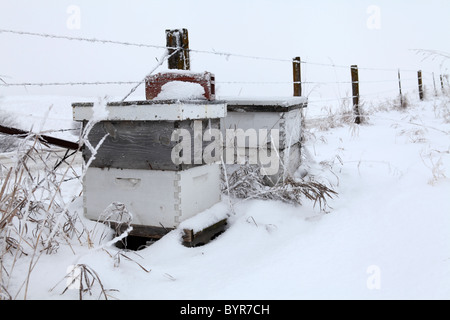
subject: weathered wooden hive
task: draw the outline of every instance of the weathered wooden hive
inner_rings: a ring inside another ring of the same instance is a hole
[[[109,116],[94,125],[88,136],[89,143],[94,146],[104,140],[84,176],[84,205],[85,215],[92,220],[102,220],[104,211],[113,203],[122,203],[132,215],[132,235],[150,238],[159,238],[169,231],[179,226],[181,222],[211,207],[221,200],[220,176],[221,170],[219,162],[203,160],[203,152],[210,143],[203,140],[206,131],[211,132],[212,128],[220,133],[220,119],[226,116],[226,103],[215,100],[215,86],[214,75],[208,72],[198,73],[190,71],[188,31],[185,29],[166,30],[167,45],[169,54],[168,64],[170,71],[148,76],[145,82],[146,101],[107,103],[106,110]],[[88,104],[73,103],[74,120],[83,122],[84,126],[93,118],[94,104]],[[184,243],[189,246],[195,245],[200,241],[204,243],[205,233],[200,233],[196,240],[192,230],[185,230]],[[86,162],[93,156],[88,148],[83,147],[83,156]],[[212,234],[220,231],[227,222],[223,220],[219,227],[213,226]],[[190,148],[179,150],[180,140]]]
[[[211,207],[221,199],[220,186],[220,165],[195,161],[193,149],[191,163],[174,164],[172,153],[178,142],[174,137],[176,129],[182,128],[190,132],[192,141],[191,146],[195,145],[194,123],[201,126],[202,133],[211,127],[220,128],[220,119],[226,115],[226,104],[219,101],[193,100],[184,101],[174,100],[124,102],[107,104],[108,117],[94,125],[87,139],[94,147],[107,135],[86,173],[84,181],[84,208],[86,217],[95,220],[101,219],[104,211],[110,204],[116,202],[123,203],[133,216],[134,235],[156,238],[179,225],[184,220]],[[73,107],[75,120],[85,124],[92,118],[93,104],[85,103],[81,104],[75,103]],[[86,162],[92,157],[88,148],[83,148],[83,156]],[[202,151],[206,144],[202,143]]]
[[[94,159],[88,147],[83,147],[83,159],[92,161],[84,177],[84,207],[86,218],[102,221],[106,209],[114,203],[123,204],[132,215],[133,235],[150,238],[160,238],[170,230],[179,226],[181,222],[211,207],[221,201],[221,162],[225,161],[227,167],[247,163],[260,165],[272,184],[294,173],[301,161],[301,142],[302,108],[307,107],[307,99],[303,97],[259,100],[229,99],[225,102],[215,100],[215,75],[208,72],[198,73],[190,71],[188,34],[186,29],[166,30],[170,72],[161,73],[147,77],[145,83],[146,101],[108,103],[106,107],[107,117],[96,123],[90,131],[88,138],[90,144],[95,147],[102,141]],[[225,218],[199,231],[194,229],[184,230],[183,243],[189,247],[206,242],[224,229],[227,222]],[[73,103],[74,120],[82,122],[85,127],[94,116],[94,103]],[[266,167],[266,162],[262,160],[260,152],[268,149],[271,157],[275,156],[279,165]],[[211,149],[211,133],[216,132],[214,139],[215,144],[213,161],[204,157]],[[229,130],[232,138],[227,142]],[[294,95],[301,96],[300,90]]]
[[[247,99],[227,99],[227,116],[221,120],[221,129],[223,133],[225,150],[231,146],[235,152],[230,153],[224,152],[225,161],[232,171],[233,162],[239,164],[253,164],[267,168],[268,183],[273,184],[289,175],[293,175],[301,163],[302,109],[307,107],[307,97],[293,97],[291,98]],[[245,146],[238,141],[231,142],[227,130],[235,131],[240,128],[245,137]],[[272,163],[261,163],[260,151],[264,149],[271,149],[271,159],[278,157],[279,161]],[[250,142],[252,134],[256,134],[256,144]]]

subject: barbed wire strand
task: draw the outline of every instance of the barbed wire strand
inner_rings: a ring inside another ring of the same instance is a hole
[[[2,29],[0,29],[0,33],[8,33],[12,34],[34,36],[55,39],[61,39],[75,41],[82,41],[94,43],[111,44],[139,47],[143,47],[161,49],[171,49],[175,50],[180,48],[174,47],[170,47],[158,45],[138,43],[125,42],[112,40],[107,40],[94,38],[90,38],[74,37],[57,35],[51,34],[22,31]],[[234,56],[235,57],[255,59],[262,60],[276,61],[289,62],[293,61],[290,59],[282,59],[267,57],[256,56],[239,54],[227,52],[213,51],[203,50],[189,49],[190,52],[211,54],[223,56],[228,57]]]
[[[76,37],[66,36],[51,34],[31,32],[23,31],[0,29],[0,33],[7,33],[19,35],[23,35],[40,37],[54,39],[61,39],[75,41],[82,41],[94,43],[111,44],[139,47],[144,47],[162,49],[167,49],[167,47],[165,46],[138,43],[124,42],[120,41],[108,40],[93,38],[88,38]]]
[[[319,105],[316,103],[323,102],[329,102],[346,100],[351,99],[357,97],[362,98],[370,96],[374,96],[389,93],[395,93],[399,95],[398,89],[393,89],[389,90],[374,92],[363,94],[358,95],[360,96],[348,96],[340,98],[320,99],[309,99],[308,97],[308,105]],[[407,88],[403,88],[404,92],[408,91],[412,91],[416,89],[415,87],[409,87]],[[404,97],[405,93],[403,93]]]
[[[23,86],[37,86],[41,87],[48,86],[74,86],[107,85],[125,85],[136,84],[140,82],[138,81],[114,81],[102,82],[96,81],[98,82],[59,82],[37,83],[32,83],[28,82],[22,83],[8,83],[0,84],[0,86],[8,87]]]
[[[88,38],[65,36],[52,34],[23,31],[0,29],[0,33],[7,33],[19,35],[24,35],[56,39],[62,39],[74,41],[84,41],[93,43],[112,44],[128,46],[162,49],[170,49],[175,50],[180,48],[150,44],[126,42],[93,38]],[[350,65],[342,65],[331,63],[322,63],[310,61],[296,61],[292,59],[285,59],[269,57],[257,56],[240,54],[228,52],[189,49],[190,52],[199,53],[211,54],[223,56],[227,58],[231,57],[235,57],[260,60],[273,61],[307,64],[319,66],[338,68],[350,68]],[[359,70],[386,71],[398,72],[398,68],[393,69],[385,68],[358,67]],[[417,72],[417,70],[406,69],[400,68],[400,71],[411,72]],[[421,71],[424,72],[433,73],[429,71]]]
[[[393,79],[391,80],[367,80],[353,81],[355,82],[349,81],[293,81],[270,81],[266,82],[262,81],[216,81],[216,84],[319,84],[323,85],[338,84],[369,83],[388,83],[393,82],[397,83],[399,79]],[[402,81],[410,81],[417,80],[417,78],[410,78],[406,79],[402,79]]]
[[[216,81],[215,84],[241,84],[264,85],[270,85],[277,84],[281,85],[292,84],[309,84],[330,85],[334,84],[371,83],[389,83],[393,82],[397,83],[398,82],[397,78],[392,80],[362,80],[354,82],[350,81],[299,81],[231,81]],[[38,83],[40,82],[8,83],[0,83],[0,86],[6,87],[27,86],[36,86],[40,87],[51,86],[78,86],[101,85],[122,85],[139,84],[144,81],[107,81],[103,82],[99,81],[94,82],[46,82]],[[402,82],[411,81],[416,81],[416,78],[411,78],[407,79],[401,79]],[[163,81],[159,81],[156,80],[151,83],[165,82]]]

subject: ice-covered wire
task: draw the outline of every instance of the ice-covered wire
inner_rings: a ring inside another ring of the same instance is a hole
[[[42,33],[12,30],[4,29],[0,29],[0,33],[7,33],[21,35],[34,36],[55,39],[62,39],[76,41],[85,41],[93,43],[112,44],[129,46],[153,48],[169,50],[175,50],[173,54],[181,48],[168,47],[159,45],[127,42],[90,38],[74,37]],[[235,57],[260,60],[285,62],[305,64],[335,68],[349,68],[352,66],[344,65],[340,65],[332,63],[323,63],[308,61],[298,61],[291,59],[285,59],[239,54],[228,52],[188,49],[190,52],[210,54],[218,55],[228,57]],[[139,81],[94,82],[64,82],[42,83],[8,83],[0,77],[0,86],[65,86],[88,85],[113,85],[136,84],[122,101],[129,97],[146,79]],[[256,82],[234,81],[223,81],[216,83],[239,84],[285,84],[294,84],[299,82]],[[416,70],[404,69],[374,68],[362,66],[357,68],[360,70],[377,71],[408,72],[417,72]],[[300,84],[316,84],[320,85],[335,84],[348,84],[352,83],[351,81],[321,82],[305,81]],[[395,82],[399,80],[363,81],[359,83],[372,83]],[[161,65],[164,59],[161,59],[155,70]],[[422,71],[423,74],[427,73],[432,74],[432,72],[426,71]],[[411,79],[405,79],[402,81],[407,81]]]
[[[8,87],[25,86],[37,86],[41,87],[50,86],[79,86],[102,85],[127,85],[140,83],[137,81],[115,81],[103,82],[97,81],[95,82],[46,82],[39,83],[37,82],[33,83],[29,82],[19,83],[6,83],[0,84],[0,86]]]
[[[0,29],[0,33],[8,33],[12,34],[34,36],[55,39],[62,39],[76,41],[84,41],[93,43],[112,44],[130,46],[139,47],[143,47],[161,49],[180,49],[176,47],[170,47],[158,45],[126,42],[110,40],[99,39],[93,38],[73,37],[42,33],[12,30],[4,29]],[[255,56],[216,51],[201,50],[189,49],[190,52],[211,54],[223,56],[228,57],[232,56],[236,57],[263,60],[278,61],[289,62],[293,61],[289,59],[282,59],[267,57]]]
[[[144,47],[162,49],[166,49],[166,46],[154,45],[150,44],[134,43],[118,41],[92,38],[73,37],[67,36],[58,35],[42,33],[31,32],[21,31],[14,30],[0,29],[0,33],[7,33],[20,35],[24,35],[41,37],[55,39],[62,39],[76,41],[83,41],[95,43],[112,44],[123,45],[127,46]]]
[[[65,36],[52,34],[23,31],[4,29],[0,29],[0,33],[7,33],[20,35],[24,35],[56,39],[62,39],[74,41],[84,41],[93,43],[112,44],[128,46],[162,49],[178,49],[178,48],[159,45],[118,41],[93,38],[89,38]],[[203,50],[189,49],[190,52],[216,55],[223,56],[227,58],[232,57],[260,60],[284,62],[296,63],[313,65],[326,67],[341,68],[349,68],[352,66],[346,65],[342,65],[331,63],[324,63],[309,61],[295,61],[291,59],[287,59],[249,55],[239,54],[235,53],[211,50]],[[357,67],[361,70],[384,71],[398,71],[398,69],[362,67]],[[418,70],[402,69],[400,71],[415,72]]]
[[[348,96],[340,98],[320,99],[308,99],[308,105],[324,102],[340,101],[354,98],[358,97],[363,98],[369,96],[374,96],[382,94],[399,92],[398,91],[398,89],[390,89],[392,90],[381,91],[368,93],[366,94],[361,94],[358,96]],[[415,87],[410,87],[403,90],[413,90],[414,88]]]
[[[34,82],[12,83],[0,83],[0,86],[7,87],[32,86],[42,87],[49,86],[84,86],[107,85],[120,85],[141,84],[142,81],[97,81],[93,82]],[[345,84],[352,84],[352,81],[283,81],[216,81],[215,84],[238,84],[261,85],[272,85],[277,84],[281,85],[288,84],[317,84],[322,85]],[[398,82],[398,79],[394,79],[390,80],[361,80],[354,83],[379,83]],[[418,78],[409,78],[407,79],[401,79],[401,81],[414,81]]]

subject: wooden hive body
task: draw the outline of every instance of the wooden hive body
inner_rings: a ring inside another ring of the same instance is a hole
[[[226,115],[226,106],[223,102],[209,101],[139,101],[122,104],[110,103],[106,108],[108,116],[95,124],[88,136],[88,140],[94,147],[106,136],[85,175],[84,182],[84,203],[85,215],[92,220],[101,220],[104,210],[113,202],[123,203],[133,216],[132,224],[142,227],[163,227],[167,229],[175,228],[184,220],[207,209],[220,201],[220,168],[218,163],[175,164],[171,156],[172,150],[178,142],[171,140],[174,130],[182,128],[194,134],[194,122],[201,123],[201,130],[205,131],[211,128],[220,129],[220,118]],[[73,104],[74,120],[82,122],[86,125],[93,115],[93,104]],[[92,155],[88,148],[84,147],[83,157],[87,162]],[[200,146],[205,148],[206,143]]]
[[[258,157],[259,149],[264,148],[275,148],[280,160],[279,170],[275,173],[270,175],[270,180],[275,181],[286,175],[293,175],[301,162],[302,108],[307,107],[307,102],[306,98],[300,97],[295,98],[255,100],[256,99],[231,99],[227,100],[227,116],[221,120],[221,129],[223,133],[225,149],[234,143],[227,139],[227,130],[232,130],[241,129],[245,132],[250,132],[249,129],[258,131],[265,130],[269,133],[273,130],[277,131],[276,139],[272,139],[269,134],[265,140],[258,137],[257,145],[249,145],[248,140],[245,145],[238,145],[237,140],[234,144],[234,152],[235,162],[243,164],[251,158],[254,159]],[[225,159],[231,170],[233,167],[233,159]]]

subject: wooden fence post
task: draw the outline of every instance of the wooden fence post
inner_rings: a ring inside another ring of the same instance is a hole
[[[420,69],[418,72],[418,82],[419,96],[420,100],[423,100],[424,98],[423,83],[422,76],[422,72]]]
[[[301,58],[299,57],[295,57],[293,60],[293,77],[294,85],[293,83],[294,92],[293,96],[300,96],[302,95],[301,76]]]
[[[361,119],[359,109],[359,83],[358,66],[356,65],[352,65],[351,68],[352,88],[353,104],[353,108],[355,116],[356,116],[355,121],[356,125],[361,123]]]
[[[168,59],[168,65],[169,69],[190,70],[189,42],[188,33],[188,29],[175,29],[173,30],[166,30],[166,39],[167,45],[166,45],[169,49],[169,55],[174,53],[175,49],[173,48],[180,48],[180,50]]]
[[[401,80],[400,69],[398,69],[398,83],[399,87],[400,101],[400,107],[403,108],[403,98],[402,93]]]
[[[445,93],[444,84],[443,77],[442,73],[440,76],[441,87],[442,93]]]
[[[435,78],[435,75],[433,71],[432,76],[433,74],[433,84],[435,96],[439,95],[437,93]]]

